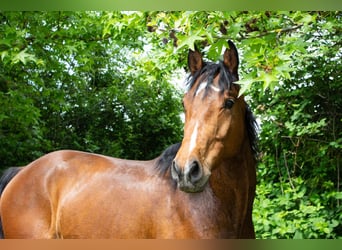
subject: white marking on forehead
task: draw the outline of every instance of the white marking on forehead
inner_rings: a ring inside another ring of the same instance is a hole
[[[207,82],[202,82],[199,86],[197,90],[195,95],[197,96],[202,90],[206,88],[207,84]]]
[[[199,86],[196,92],[195,96],[199,95],[200,92],[204,89],[205,89],[208,84],[207,82],[202,82]],[[217,87],[213,85],[210,85],[210,88],[216,92],[220,92],[221,91],[220,88]]]
[[[220,88],[217,87],[213,85],[210,85],[211,88],[216,92],[220,92],[221,91]]]
[[[194,129],[191,135],[189,149],[189,157],[190,155],[196,146],[198,131],[198,120],[195,125]]]

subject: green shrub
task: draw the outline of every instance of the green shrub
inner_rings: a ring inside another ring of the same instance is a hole
[[[254,204],[253,217],[256,233],[256,237],[264,239],[271,238],[296,239],[341,238],[341,231],[342,211],[341,206],[336,209],[336,202],[342,199],[342,192],[338,192],[326,190],[319,192],[307,189],[304,181],[299,177],[284,182],[260,182],[258,185],[256,199]]]

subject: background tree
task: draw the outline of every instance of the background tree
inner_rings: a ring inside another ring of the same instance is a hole
[[[182,133],[180,91],[176,86],[179,78],[184,77],[187,51],[196,47],[203,51],[207,59],[218,61],[229,39],[233,40],[239,49],[241,60],[240,74],[242,90],[260,122],[260,163],[258,167],[257,195],[254,208],[254,221],[258,238],[337,238],[342,236],[341,181],[340,161],[342,144],[341,79],[341,12],[321,12],[255,11],[204,12],[180,11],[171,12],[1,12],[0,17],[0,155],[2,167],[25,164],[47,152],[63,148],[77,149],[132,159],[146,159],[155,157],[168,145],[181,139]]]
[[[113,35],[104,34],[104,18],[108,21],[108,16],[95,12],[6,12],[1,14],[1,63],[0,76],[1,80],[0,149],[2,167],[25,164],[49,151],[65,148],[77,149],[135,159],[148,159],[156,156],[168,145],[180,140],[181,122],[179,117],[180,103],[175,97],[179,95],[173,86],[167,83],[169,79],[157,77],[153,80],[147,78],[154,75],[141,69],[134,55],[143,52],[143,30],[136,29],[129,25],[124,25]],[[120,13],[112,13],[111,18],[115,17],[123,21],[128,17]],[[144,19],[138,19],[138,21],[144,23]]]

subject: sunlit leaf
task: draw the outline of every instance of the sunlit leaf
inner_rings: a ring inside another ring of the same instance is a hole
[[[195,49],[195,44],[197,41],[201,41],[205,38],[199,35],[200,32],[198,32],[194,35],[191,35],[183,37],[184,38],[180,41],[177,49],[179,50],[183,47],[187,47],[192,50],[194,51]]]
[[[35,62],[36,60],[35,56],[32,54],[26,53],[27,49],[25,49],[21,51],[13,57],[12,62],[14,64],[20,62],[24,64],[24,65],[28,62],[32,61]]]

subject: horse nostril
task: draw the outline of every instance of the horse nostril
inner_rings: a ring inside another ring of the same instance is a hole
[[[181,172],[176,162],[174,161],[172,162],[171,171],[171,175],[173,179],[178,180],[179,180],[181,173]]]
[[[196,161],[192,162],[192,163],[189,168],[188,175],[191,182],[194,183],[201,179],[202,177],[202,170],[199,163]]]

